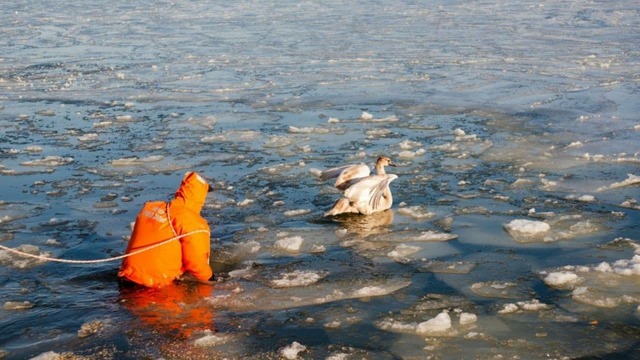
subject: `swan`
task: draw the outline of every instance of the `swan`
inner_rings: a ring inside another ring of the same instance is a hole
[[[397,166],[388,156],[381,156],[377,159],[375,167],[377,175],[371,175],[371,171],[366,164],[349,165],[333,168],[323,171],[320,175],[320,180],[325,180],[333,178],[337,178],[333,186],[344,191],[344,196],[336,201],[332,208],[323,215],[326,216],[332,216],[345,213],[358,213],[367,215],[389,209],[393,202],[392,194],[389,188],[389,184],[398,177],[394,174],[386,174],[385,170],[385,166]]]

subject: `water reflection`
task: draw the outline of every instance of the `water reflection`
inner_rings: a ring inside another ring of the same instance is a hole
[[[343,229],[344,235],[352,235],[357,238],[362,239],[371,236],[390,232],[390,228],[394,219],[394,212],[391,210],[386,210],[384,211],[365,216],[358,214],[351,214],[334,217],[333,220],[339,223]]]
[[[119,289],[120,293],[119,303],[129,310],[140,322],[144,326],[150,330],[165,337],[184,340],[189,339],[196,333],[203,333],[209,331],[215,331],[214,310],[202,300],[213,294],[213,286],[191,283],[174,283],[159,289],[142,287],[128,283],[122,282]]]

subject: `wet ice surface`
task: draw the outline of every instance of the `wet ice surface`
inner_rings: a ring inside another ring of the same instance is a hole
[[[170,199],[185,170],[199,170],[211,179],[214,187],[202,212],[213,227],[213,270],[230,273],[229,279],[211,289],[182,284],[162,292],[133,292],[117,285],[117,263],[74,266],[22,259],[0,249],[0,358],[53,358],[58,354],[108,358],[572,358],[584,356],[638,357],[640,300],[638,255],[640,128],[638,97],[640,3],[541,1],[432,2],[428,4],[304,2],[210,4],[189,2],[93,2],[86,4],[15,1],[0,5],[0,178],[0,243],[32,254],[73,259],[101,259],[123,254],[135,215],[145,201]],[[320,170],[348,163],[372,163],[383,153],[397,162],[393,210],[366,217],[321,218],[341,194],[317,178]]]

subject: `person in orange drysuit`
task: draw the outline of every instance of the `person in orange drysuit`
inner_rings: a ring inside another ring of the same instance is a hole
[[[210,248],[210,229],[207,222],[200,214],[210,188],[208,183],[196,172],[187,172],[172,201],[168,202],[157,201],[147,202],[137,216],[133,231],[126,250],[127,254],[181,235],[189,235],[135,255],[124,258],[118,276],[135,283],[153,288],[162,287],[172,282],[187,272],[194,276],[199,282],[210,283],[213,273],[209,264]]]

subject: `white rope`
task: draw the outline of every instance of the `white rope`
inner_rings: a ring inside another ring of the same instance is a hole
[[[18,255],[33,258],[44,261],[48,261],[75,264],[90,264],[106,262],[118,260],[138,254],[166,244],[175,240],[198,233],[205,233],[210,234],[209,230],[200,229],[188,233],[173,237],[158,243],[144,247],[133,252],[112,258],[92,260],[71,260],[47,257],[45,256],[31,254],[1,245],[0,248]]]

